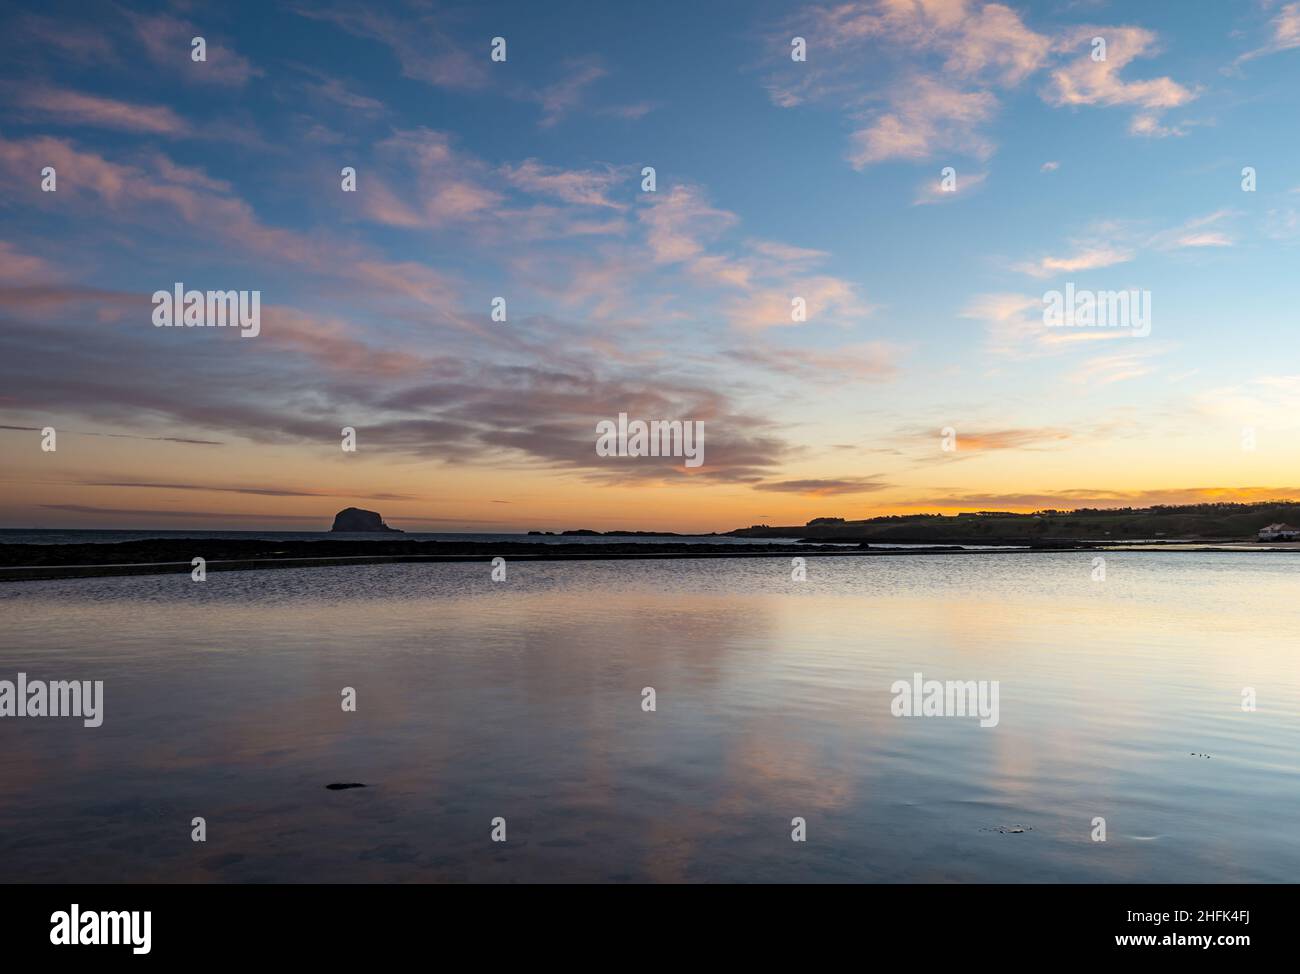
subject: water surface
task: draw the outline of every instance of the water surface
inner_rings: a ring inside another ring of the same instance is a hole
[[[104,726],[89,730],[76,720],[0,718],[0,881],[953,881],[1288,882],[1300,875],[1299,559],[1286,553],[1108,553],[1106,581],[1092,581],[1092,553],[808,559],[808,580],[792,582],[789,559],[509,564],[507,581],[493,583],[488,564],[429,564],[213,573],[201,584],[179,575],[26,582],[0,586],[0,679],[104,679]],[[1000,723],[983,729],[975,718],[894,718],[889,685],[920,671],[926,678],[1000,681]],[[207,819],[207,843],[190,841],[192,817]],[[341,688],[357,689],[357,713],[340,710]],[[506,818],[507,842],[490,842],[492,818]],[[790,841],[793,817],[807,820],[807,842]],[[642,688],[656,688],[657,712],[642,711]],[[1107,842],[1092,841],[1096,816],[1106,818]],[[326,791],[329,782],[366,782],[366,789]],[[1256,691],[1258,710],[1241,710],[1245,687]]]

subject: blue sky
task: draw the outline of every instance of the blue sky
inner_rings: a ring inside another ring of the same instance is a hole
[[[978,0],[865,0],[859,3],[475,4],[23,4],[6,14],[0,117],[5,413],[1,435],[14,472],[3,523],[293,525],[343,498],[381,500],[396,523],[465,527],[647,526],[724,529],[754,520],[918,510],[1300,496],[1293,279],[1300,199],[1295,127],[1300,3],[983,3]],[[592,423],[625,410],[707,422],[711,456],[698,474],[673,463],[609,464],[592,451]],[[147,295],[170,284],[259,289],[268,308],[264,336],[243,347],[236,336],[150,330]],[[1041,323],[1042,293],[1070,282],[1080,289],[1150,291],[1152,335],[1051,333]],[[68,429],[58,455],[40,454],[33,429]],[[357,457],[334,456],[342,424],[363,431]],[[40,193],[39,169],[58,163],[59,191]],[[507,296],[509,322],[491,322],[488,302]],[[358,192],[340,191],[340,167],[357,168]],[[789,320],[794,295],[808,299],[808,321]],[[960,449],[940,451],[940,428],[955,428]],[[640,192],[645,165],[656,167],[657,192]],[[807,39],[807,61],[790,60],[793,36]],[[944,166],[955,168],[957,192],[939,191]],[[194,35],[208,43],[206,63],[189,58]],[[1089,58],[1091,37],[1107,40],[1106,61]],[[507,39],[504,63],[488,57],[496,36]],[[1257,191],[1242,192],[1244,166],[1255,168]]]

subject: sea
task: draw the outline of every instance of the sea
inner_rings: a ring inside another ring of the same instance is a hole
[[[1288,552],[1135,551],[1081,552],[806,559],[806,578],[785,558],[507,563],[498,579],[488,563],[379,565],[164,575],[17,582],[0,585],[0,679],[103,681],[101,725],[72,717],[0,716],[0,882],[817,882],[1283,883],[1300,876],[1300,684],[1300,559]],[[996,687],[996,721],[967,712],[899,713],[914,680]]]

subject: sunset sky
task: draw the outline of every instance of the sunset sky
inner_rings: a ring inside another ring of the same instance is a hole
[[[608,529],[709,530],[916,511],[1017,510],[1300,497],[1300,126],[1300,3],[881,0],[840,3],[303,3],[6,5],[0,55],[0,527],[324,529],[342,506],[378,509],[393,526],[419,532]],[[174,286],[261,291],[262,334],[152,326],[150,296]],[[1151,292],[1152,334],[1044,326],[1043,293],[1065,287]],[[618,417],[704,421],[704,463],[596,455],[596,423]],[[357,452],[339,449],[343,426],[357,429]],[[341,191],[342,167],[356,167],[357,192]],[[57,429],[57,451],[42,452],[40,429]],[[192,37],[205,37],[207,62],[190,60]],[[807,321],[791,321],[791,298],[806,298]],[[807,39],[807,62],[790,59],[794,36]],[[495,296],[507,299],[508,321],[490,319]],[[656,168],[656,192],[642,191],[642,167]],[[956,193],[939,188],[945,166],[956,169]],[[506,38],[506,61],[491,61],[492,38]],[[57,191],[40,189],[45,166],[57,170]],[[1256,170],[1257,191],[1243,192],[1243,167]],[[1106,39],[1106,61],[1090,58],[1095,36]],[[943,427],[956,430],[956,451],[941,449]]]

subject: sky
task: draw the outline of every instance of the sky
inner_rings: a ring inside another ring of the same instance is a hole
[[[708,531],[820,517],[1300,498],[1300,364],[1295,295],[1300,213],[1300,2],[982,2],[978,0],[870,0],[836,3],[93,3],[6,4],[0,57],[0,527],[319,530],[345,505],[372,509],[403,530],[498,532],[579,528]],[[260,292],[260,329],[155,327],[153,294],[184,288]],[[596,424],[619,417],[703,423],[705,459],[598,455]],[[1045,294],[1126,290],[1149,302],[1148,329],[1048,326]]]

